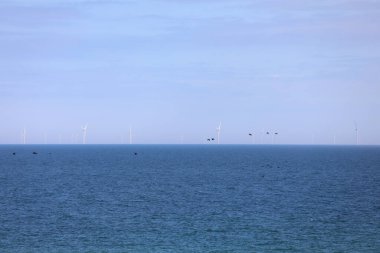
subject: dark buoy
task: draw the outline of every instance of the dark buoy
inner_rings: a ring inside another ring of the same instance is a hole
[[[210,139],[213,141],[216,139],[214,138]]]
[[[207,141],[210,141],[212,139],[208,138]]]
[[[16,152],[13,152],[12,155],[16,155]]]
[[[33,152],[32,154],[39,154],[37,152]]]
[[[138,153],[136,152],[134,152],[134,155],[138,155]]]

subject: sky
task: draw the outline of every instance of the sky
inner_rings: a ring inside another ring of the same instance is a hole
[[[206,137],[216,137],[216,127],[221,123],[220,144],[249,144],[252,140],[247,133],[254,133],[254,143],[270,144],[274,140],[264,132],[278,132],[275,142],[279,144],[333,144],[355,144],[355,121],[360,144],[380,145],[380,28],[380,0],[123,0],[0,0],[0,144],[21,143],[22,129],[27,129],[27,143],[81,143],[81,126],[88,124],[87,143],[128,143],[129,128],[132,127],[133,143],[149,144],[206,143]]]

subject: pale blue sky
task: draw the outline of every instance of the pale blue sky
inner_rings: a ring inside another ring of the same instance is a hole
[[[184,0],[15,0],[0,0],[0,143],[20,143],[21,131],[25,125],[28,135],[28,143],[43,143],[46,132],[48,143],[72,143],[81,133],[80,126],[88,123],[88,143],[121,143],[123,135],[128,136],[128,129],[132,124],[135,143],[179,143],[182,135],[185,143],[203,143],[206,137],[217,135],[215,129],[222,120],[221,143],[249,143],[248,132],[279,131],[278,143],[311,143],[313,136],[316,144],[331,144],[335,134],[337,144],[355,143],[354,121],[358,121],[360,142],[364,144],[380,144],[380,72],[380,1],[370,0]]]

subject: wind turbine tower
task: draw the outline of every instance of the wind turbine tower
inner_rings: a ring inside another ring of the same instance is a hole
[[[221,125],[221,121],[219,125],[216,129],[217,133],[217,144],[220,144],[220,137]]]
[[[358,141],[358,129],[356,121],[354,121],[355,127],[356,140],[356,144],[357,146],[359,142]]]
[[[83,135],[83,139],[82,143],[85,144],[86,144],[86,140],[87,130],[88,124],[86,124],[83,128],[82,126]]]
[[[26,144],[26,131],[25,126],[22,133],[22,138],[23,144]]]
[[[129,144],[132,144],[132,127],[130,127],[129,130]]]

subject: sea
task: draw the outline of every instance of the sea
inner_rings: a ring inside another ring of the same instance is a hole
[[[231,145],[0,145],[0,252],[227,252],[380,252],[380,146]]]

